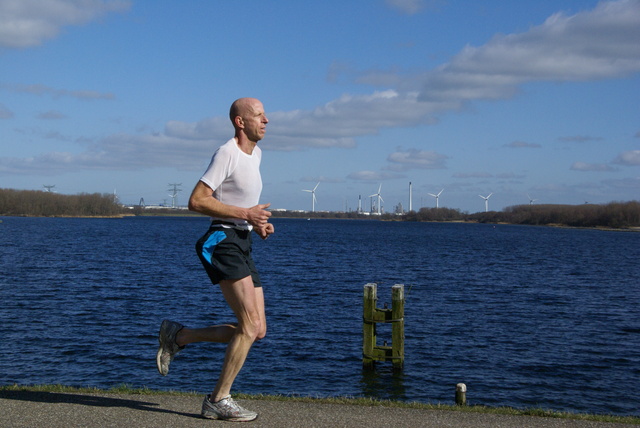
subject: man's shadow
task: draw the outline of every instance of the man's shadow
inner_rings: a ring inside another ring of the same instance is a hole
[[[87,406],[104,407],[124,407],[136,410],[175,414],[190,417],[200,418],[200,414],[185,413],[159,408],[157,403],[142,401],[85,394],[63,393],[21,390],[0,390],[0,398],[24,401],[47,403],[67,403]]]

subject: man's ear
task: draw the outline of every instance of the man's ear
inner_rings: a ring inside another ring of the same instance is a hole
[[[237,127],[242,128],[244,128],[244,122],[242,117],[240,116],[236,116],[234,120],[235,123]]]

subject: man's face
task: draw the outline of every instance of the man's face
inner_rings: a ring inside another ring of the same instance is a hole
[[[266,127],[268,120],[264,111],[264,107],[260,101],[256,100],[247,105],[246,111],[242,115],[244,129],[243,127],[244,132],[251,141],[257,142],[264,138],[266,131]]]

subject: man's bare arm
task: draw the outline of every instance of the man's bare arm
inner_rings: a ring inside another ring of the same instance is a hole
[[[266,224],[271,214],[267,209],[271,204],[261,204],[248,208],[243,208],[225,204],[213,197],[213,190],[203,182],[199,181],[193,190],[189,200],[189,210],[213,217],[224,218],[236,218],[245,220],[255,227],[260,228]]]

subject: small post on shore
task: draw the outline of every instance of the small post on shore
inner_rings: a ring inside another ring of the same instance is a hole
[[[403,368],[404,358],[404,285],[398,283],[392,287],[392,309],[381,309],[377,308],[377,284],[373,283],[369,283],[364,286],[363,319],[363,368],[372,369],[375,367],[375,361],[392,361],[394,370]],[[392,343],[390,347],[385,343],[383,347],[376,344],[376,323],[392,323]]]
[[[467,388],[465,384],[463,383],[458,383],[456,386],[455,401],[456,405],[463,406],[467,405],[466,404],[466,394]]]

